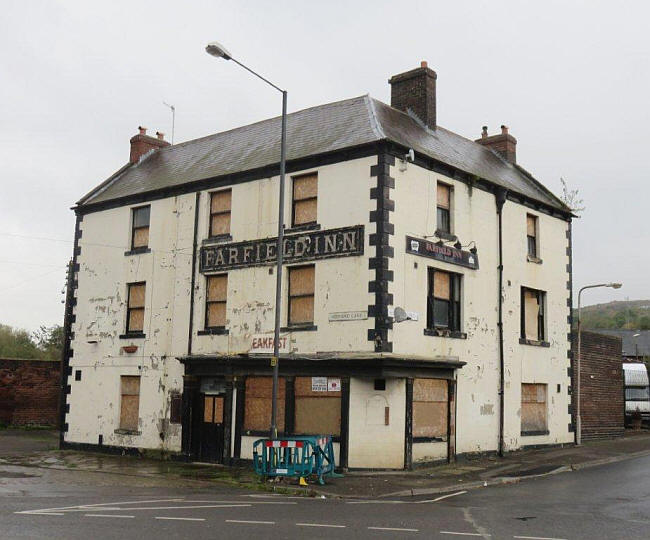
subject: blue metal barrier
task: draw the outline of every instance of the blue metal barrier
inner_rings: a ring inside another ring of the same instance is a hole
[[[317,476],[320,484],[324,484],[324,476],[336,477],[335,462],[332,435],[319,435],[317,436],[303,436],[285,437],[279,440],[259,439],[253,443],[253,459],[255,472],[261,476],[270,477],[284,476],[305,478],[313,474]]]

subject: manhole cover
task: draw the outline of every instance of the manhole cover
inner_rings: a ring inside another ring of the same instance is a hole
[[[501,475],[501,476],[506,477],[521,477],[538,475],[548,473],[558,469],[559,467],[556,465],[546,465],[544,466],[539,466],[534,468],[509,472]]]

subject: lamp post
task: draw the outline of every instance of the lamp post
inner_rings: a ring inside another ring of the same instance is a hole
[[[277,403],[279,368],[279,339],[281,320],[282,283],[283,245],[284,229],[284,204],[285,182],[286,140],[287,108],[287,91],[280,88],[234,58],[223,46],[216,42],[211,42],[206,47],[206,52],[215,57],[231,60],[281,93],[282,97],[281,141],[280,158],[280,176],[278,222],[278,230],[276,248],[276,283],[275,306],[275,317],[272,365],[273,369],[272,404],[270,435],[271,439],[277,439]]]
[[[577,373],[576,384],[577,403],[576,420],[576,444],[581,445],[581,385],[580,381],[581,365],[581,294],[585,289],[607,287],[618,289],[622,287],[622,283],[603,283],[584,286],[579,290],[578,297],[577,345],[577,352],[576,369]]]

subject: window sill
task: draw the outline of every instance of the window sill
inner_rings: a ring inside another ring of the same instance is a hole
[[[449,232],[444,231],[439,229],[436,229],[435,233],[435,236],[444,240],[451,241],[456,241],[458,240],[457,236]]]
[[[307,224],[294,226],[290,228],[284,230],[284,233],[287,234],[303,232],[308,231],[319,230],[321,229],[321,225],[317,223],[311,223]]]
[[[298,325],[282,327],[280,329],[281,332],[289,332],[312,331],[317,331],[318,327],[315,325],[312,324],[308,325]]]
[[[550,343],[545,341],[541,341],[524,338],[520,338],[519,341],[520,344],[542,347],[550,347]]]
[[[129,256],[147,253],[151,253],[151,248],[147,247],[137,247],[139,248],[134,248],[128,251],[124,252],[124,256]]]
[[[233,238],[231,234],[223,234],[219,235],[213,236],[207,238],[202,241],[202,245],[216,244],[219,243],[232,242]]]
[[[146,338],[146,334],[145,334],[141,332],[130,332],[132,333],[127,333],[119,335],[119,339],[142,339]]]
[[[211,328],[206,328],[203,330],[199,330],[197,333],[198,336],[209,335],[228,335],[229,333],[229,329],[224,327],[213,327]]]
[[[413,437],[413,443],[423,443],[440,442],[444,442],[448,441],[446,436],[444,437]]]
[[[443,329],[435,329],[425,328],[423,332],[425,336],[436,337],[446,337],[454,339],[467,339],[467,334],[463,332],[457,331],[451,331]]]
[[[538,264],[542,264],[542,262],[543,262],[541,258],[530,256],[532,255],[527,255],[527,261],[531,263]]]
[[[540,436],[549,435],[549,430],[542,430],[538,431],[521,431],[521,436]]]
[[[136,430],[122,429],[115,429],[114,432],[115,434],[124,435],[141,435],[141,431]]]

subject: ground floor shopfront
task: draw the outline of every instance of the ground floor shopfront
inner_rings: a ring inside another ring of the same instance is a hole
[[[333,434],[337,464],[345,468],[402,469],[422,463],[453,460],[455,455],[456,395],[456,371],[465,364],[454,359],[403,358],[391,354],[313,355],[298,358],[280,358],[280,375],[278,391],[278,429],[281,435]],[[182,452],[190,460],[226,463],[251,459],[254,440],[268,436],[271,416],[272,376],[270,358],[243,355],[231,357],[217,356],[193,356],[180,359],[185,368],[182,404]]]

